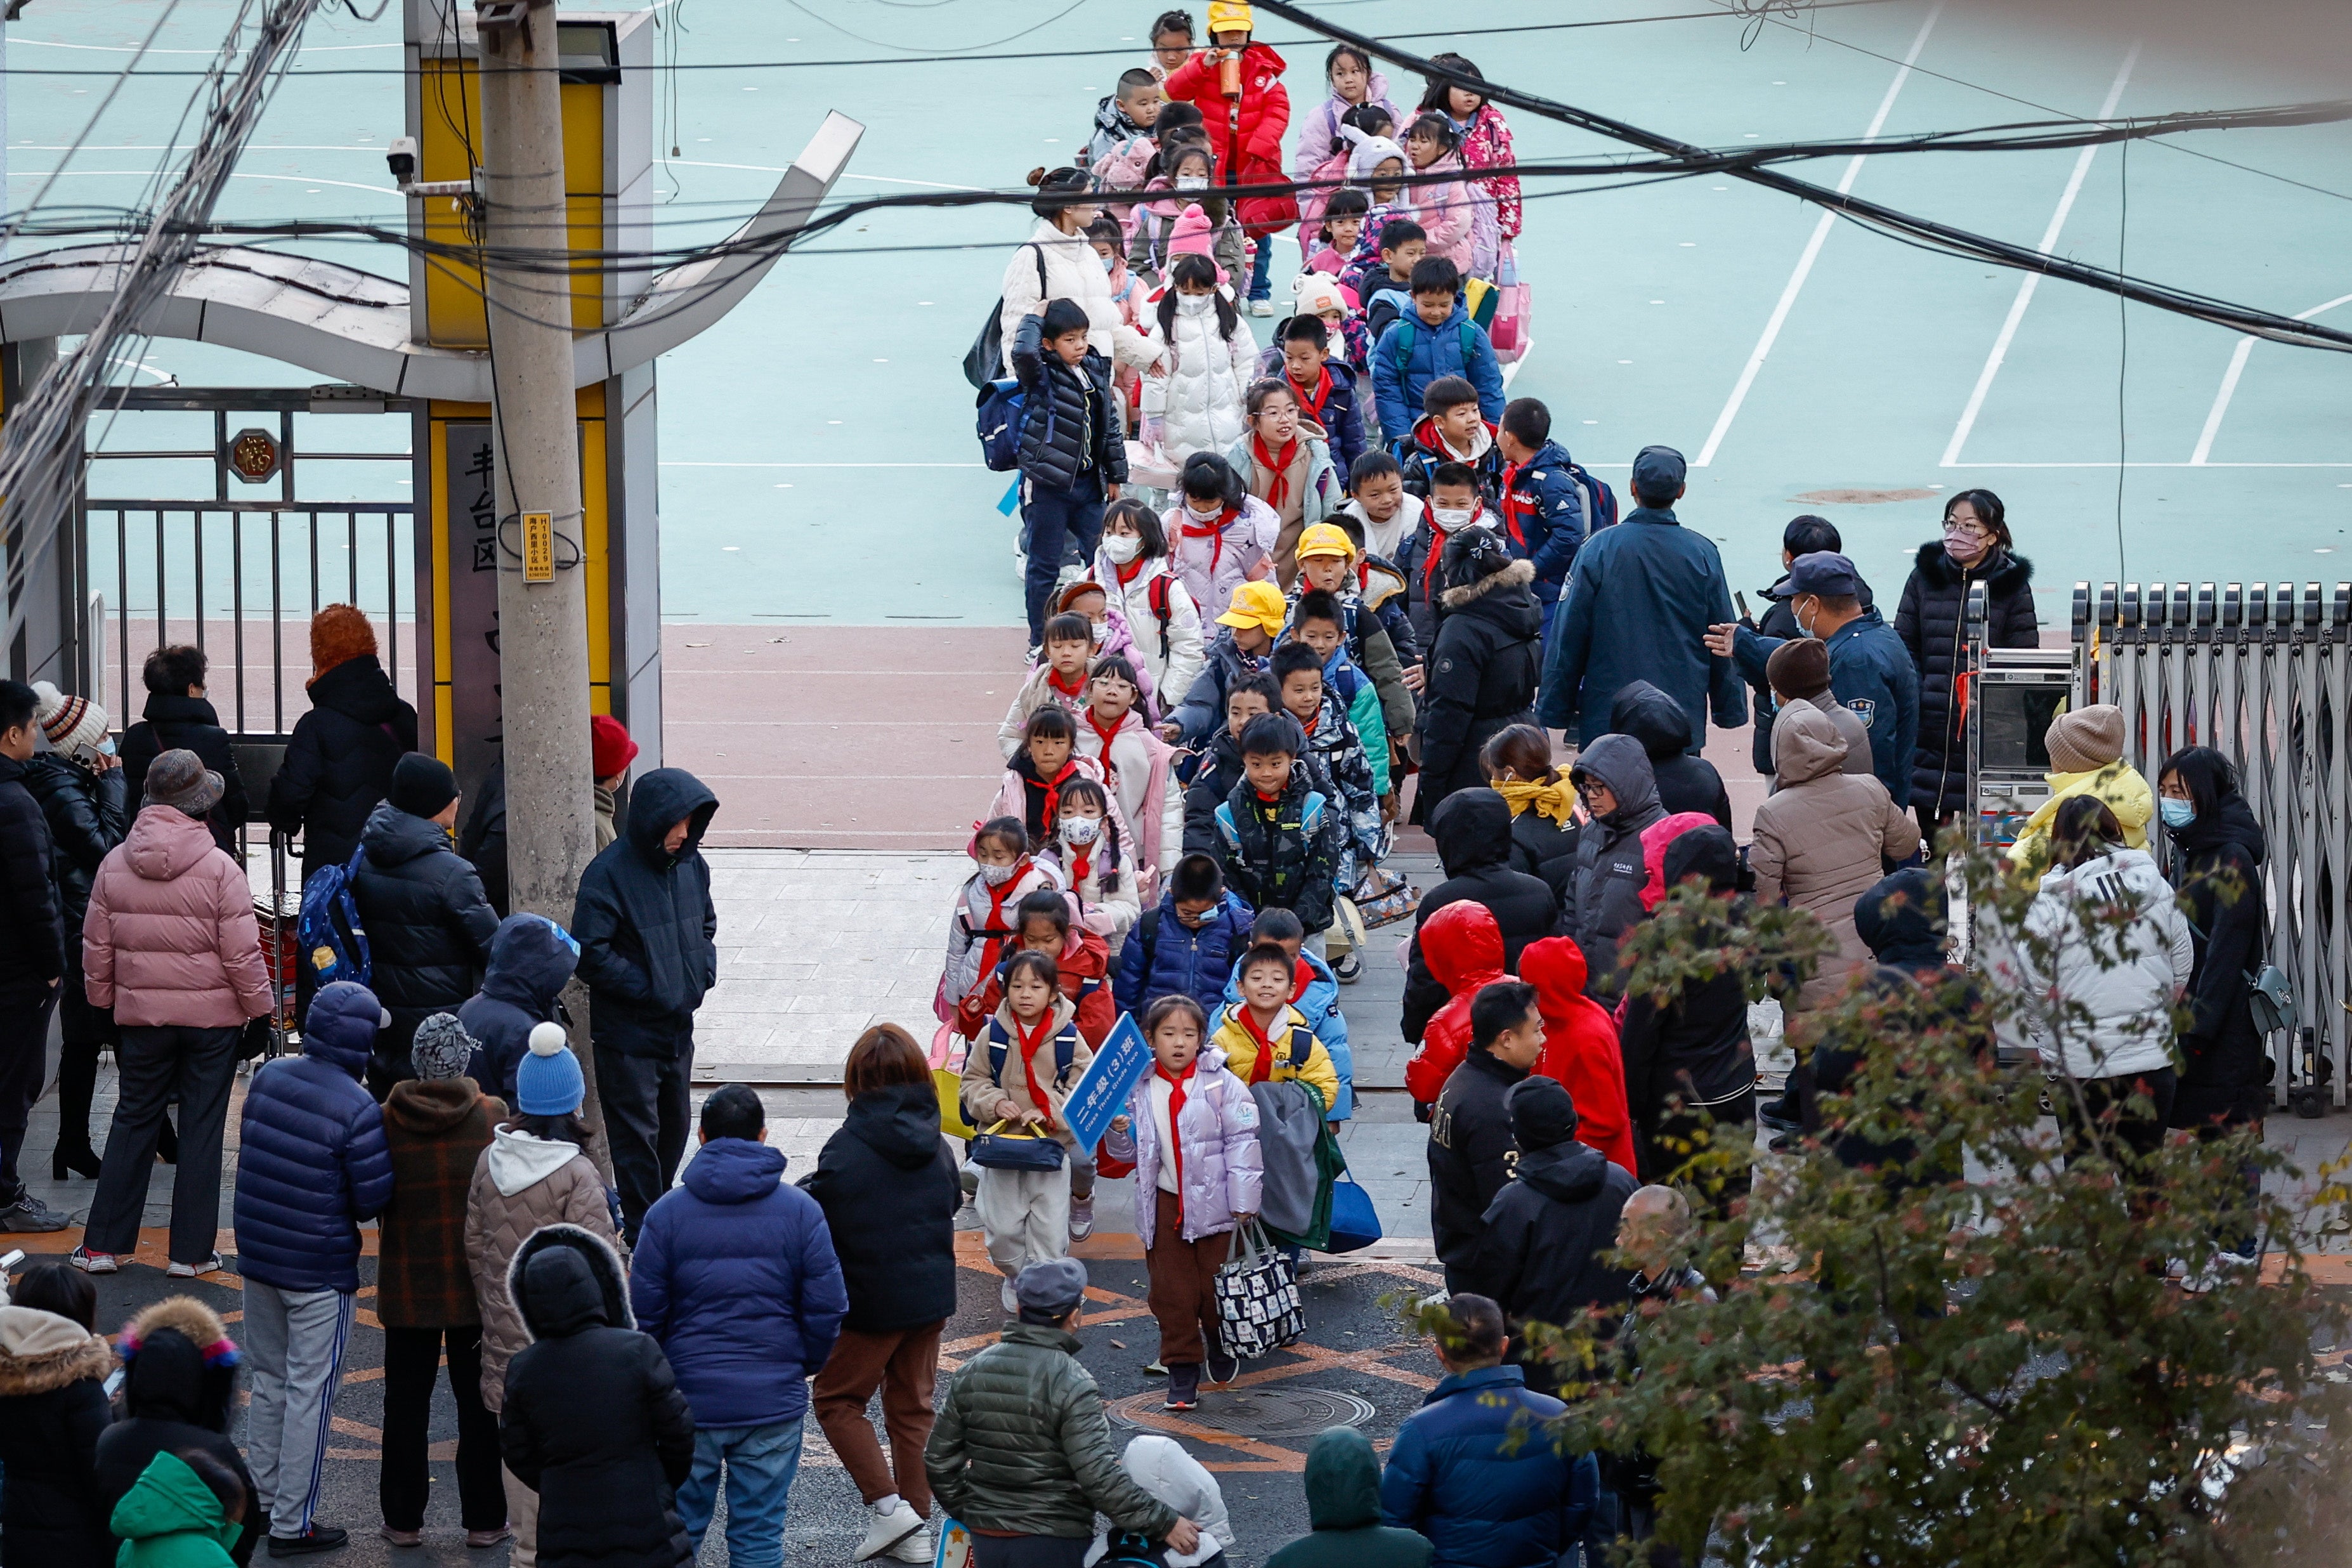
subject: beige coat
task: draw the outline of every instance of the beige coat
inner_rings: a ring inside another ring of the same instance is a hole
[[[478,1159],[467,1205],[466,1247],[482,1320],[481,1388],[484,1404],[493,1411],[501,1410],[508,1362],[532,1342],[507,1288],[509,1262],[525,1239],[540,1227],[562,1222],[579,1226],[612,1244],[625,1264],[626,1256],[613,1222],[604,1184],[593,1163],[573,1144],[539,1140],[503,1127]]]
[[[1018,1057],[1018,1028],[1007,1002],[1001,1005],[993,1021],[1002,1025],[1007,1045],[1001,1081],[992,1075],[991,1031],[985,1028],[968,1052],[961,1081],[961,1095],[974,1127],[982,1129],[1037,1108],[1028,1089],[1028,1076]],[[1067,1148],[1076,1142],[1063,1118],[1068,1093],[1076,1087],[1093,1058],[1083,1036],[1078,1037],[1066,1074],[1056,1084],[1051,1033],[1037,1050],[1034,1069],[1045,1087],[1055,1134]],[[1053,1032],[1073,1024],[1076,1007],[1066,996],[1055,994]]]
[[[1759,903],[1782,901],[1809,911],[1822,922],[1837,942],[1837,952],[1823,956],[1815,978],[1806,983],[1792,1005],[1799,1011],[1818,1007],[1843,988],[1851,973],[1870,962],[1870,951],[1855,931],[1854,901],[1882,878],[1882,858],[1903,859],[1921,843],[1916,824],[1874,775],[1842,773],[1850,748],[1828,715],[1807,703],[1784,709],[1774,723],[1775,772],[1781,787],[1757,808],[1750,858]]]

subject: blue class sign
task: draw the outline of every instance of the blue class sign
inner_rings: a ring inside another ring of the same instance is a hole
[[[1123,1014],[1065,1102],[1063,1116],[1081,1149],[1094,1152],[1114,1119],[1124,1111],[1132,1090],[1151,1068],[1152,1054],[1132,1014]]]

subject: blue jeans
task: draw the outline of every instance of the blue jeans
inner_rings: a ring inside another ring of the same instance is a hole
[[[1273,237],[1267,236],[1257,239],[1251,280],[1246,298],[1252,300],[1270,299],[1271,295],[1270,270],[1273,249]]]
[[[722,1461],[725,1467],[728,1507],[727,1540],[730,1568],[779,1568],[783,1556],[782,1538],[789,1494],[801,1462],[804,1417],[787,1422],[751,1427],[698,1428],[692,1472],[677,1493],[677,1506],[698,1558],[712,1516]]]
[[[1063,491],[1032,484],[1022,512],[1029,532],[1024,596],[1031,644],[1042,644],[1046,610],[1069,543],[1076,542],[1089,560],[1098,545],[1105,503],[1099,471],[1087,470],[1072,489]]]

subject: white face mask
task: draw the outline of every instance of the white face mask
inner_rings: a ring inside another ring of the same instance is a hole
[[[1174,182],[1175,188],[1181,190],[1199,190],[1207,188],[1208,181],[1205,176],[1192,175],[1179,175]]]
[[[1108,559],[1116,564],[1124,565],[1132,562],[1139,552],[1142,543],[1139,536],[1130,535],[1106,536],[1101,544],[1102,552]]]
[[[979,871],[985,884],[992,888],[1003,886],[1011,880],[1018,868],[1014,865],[982,865]]]
[[[1209,510],[1204,512],[1194,509],[1188,499],[1185,509],[1188,519],[1195,524],[1205,524],[1213,522],[1223,515],[1223,507],[1213,507]]]
[[[1100,819],[1087,816],[1072,816],[1065,818],[1062,824],[1063,837],[1073,845],[1084,846],[1094,842],[1100,831]]]
[[[1101,258],[1102,264],[1107,273],[1112,272],[1116,270],[1117,258],[1115,255],[1106,255]]]
[[[1432,515],[1437,527],[1448,532],[1468,525],[1475,513],[1473,509],[1443,509],[1432,508]]]
[[[1180,294],[1177,299],[1177,306],[1180,312],[1186,315],[1200,315],[1213,309],[1215,299],[1214,294]]]

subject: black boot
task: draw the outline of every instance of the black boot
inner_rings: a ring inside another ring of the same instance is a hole
[[[88,1179],[96,1179],[101,1160],[90,1143],[89,1123],[98,1067],[99,1042],[93,1040],[84,1043],[68,1040],[63,1044],[58,1072],[59,1126],[52,1163],[52,1180],[63,1181],[68,1172]]]

